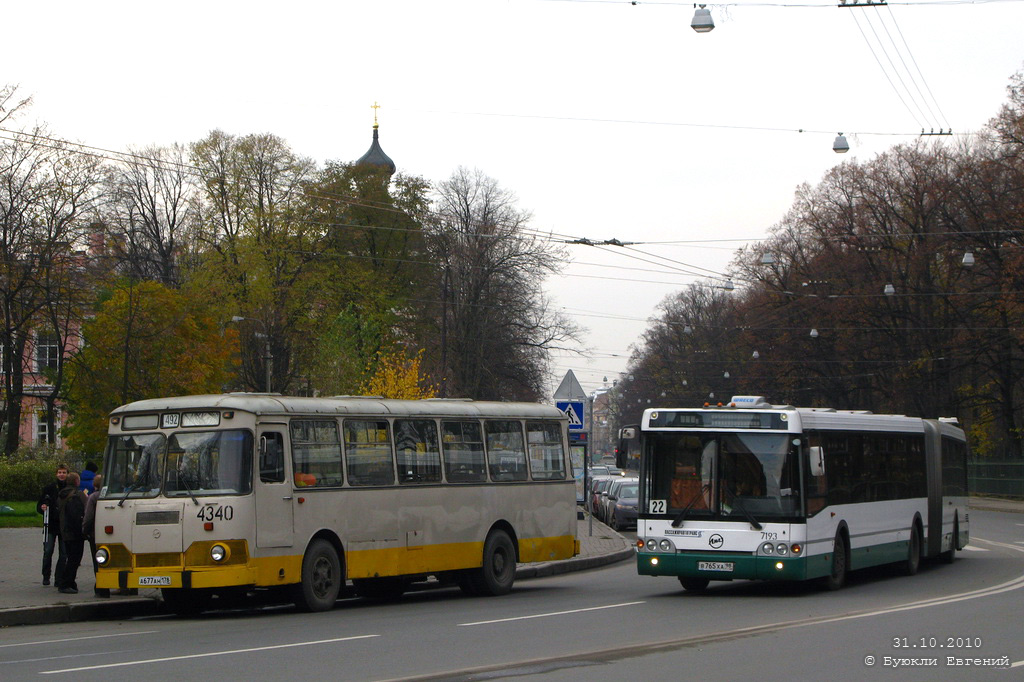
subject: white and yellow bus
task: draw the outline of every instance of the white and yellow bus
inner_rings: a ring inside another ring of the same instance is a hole
[[[535,404],[441,400],[404,401],[361,397],[307,398],[262,394],[228,394],[143,400],[112,411],[104,467],[105,480],[96,513],[98,588],[159,587],[169,607],[181,613],[206,609],[214,595],[240,594],[252,589],[285,587],[299,606],[314,611],[330,609],[348,582],[364,597],[398,597],[415,580],[431,577],[456,583],[471,594],[498,595],[511,591],[516,564],[569,558],[578,553],[574,484],[568,461],[567,421],[556,407]]]
[[[640,575],[677,577],[685,590],[704,590],[712,580],[821,580],[831,589],[842,587],[850,570],[884,564],[899,564],[905,573],[915,574],[922,557],[940,557],[948,562],[969,541],[966,440],[964,432],[950,421],[863,412],[771,405],[761,396],[735,396],[728,405],[693,409],[648,409],[641,424],[642,452],[637,564]]]

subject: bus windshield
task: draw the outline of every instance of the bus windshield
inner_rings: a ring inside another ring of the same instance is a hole
[[[768,520],[801,515],[802,505],[800,496],[798,450],[788,434],[742,433],[678,433],[654,432],[648,434],[649,476],[648,500],[666,501],[664,505],[648,505],[649,509],[664,509],[667,514],[683,518],[697,517],[736,520]]]
[[[109,497],[154,497],[162,491],[168,496],[190,496],[244,494],[251,492],[253,440],[251,432],[242,430],[200,432],[178,432],[166,437],[162,434],[140,434],[113,436],[109,440],[104,470],[107,474],[104,496]]]

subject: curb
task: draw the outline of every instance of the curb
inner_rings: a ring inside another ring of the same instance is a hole
[[[41,606],[0,609],[0,627],[23,625],[37,625],[110,619],[122,619],[166,613],[162,599],[154,597],[141,598],[68,603]],[[627,545],[624,549],[604,555],[581,557],[558,561],[522,565],[516,569],[516,580],[552,576],[601,567],[626,560],[635,556],[635,550]]]
[[[106,619],[121,619],[140,616],[154,615],[163,611],[163,602],[154,598],[144,598],[126,600],[85,602],[71,604],[67,603],[43,606],[0,609],[0,627],[19,625],[36,625]]]
[[[551,576],[601,567],[626,560],[635,556],[635,550],[630,546],[622,550],[604,555],[585,557],[577,557],[561,561],[533,564],[528,564],[516,569],[516,580]]]

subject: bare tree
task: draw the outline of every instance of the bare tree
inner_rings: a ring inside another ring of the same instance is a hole
[[[66,339],[67,328],[56,329],[57,319],[47,313],[55,303],[55,298],[67,294],[66,287],[56,286],[56,281],[66,281],[65,273],[77,247],[82,245],[81,220],[92,212],[97,202],[96,189],[101,171],[98,159],[74,152],[64,143],[46,135],[44,130],[37,128],[28,133],[19,133],[0,145],[0,305],[3,317],[0,335],[3,356],[6,438],[3,451],[10,453],[18,447],[23,399],[25,395],[24,358],[37,333],[49,333]],[[51,390],[46,400],[52,420],[54,400],[61,387],[51,381]]]
[[[428,249],[437,270],[438,305],[432,310],[439,341],[435,374],[440,378],[441,394],[465,396],[480,399],[538,399],[542,396],[547,367],[547,351],[575,338],[579,330],[567,318],[551,310],[540,288],[545,277],[557,272],[565,253],[528,229],[529,214],[515,206],[515,196],[478,170],[458,169],[451,178],[438,186],[434,216],[428,228]]]
[[[130,153],[111,175],[112,212],[108,221],[116,235],[111,241],[116,256],[127,273],[136,279],[157,281],[172,287],[180,286],[180,257],[183,249],[187,249],[195,226],[195,172],[188,164],[188,152],[184,146],[174,145],[170,147],[150,147]]]

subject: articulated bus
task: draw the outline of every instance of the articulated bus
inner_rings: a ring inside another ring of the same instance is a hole
[[[97,586],[103,588],[159,587],[169,608],[182,614],[209,608],[214,597],[239,596],[260,588],[281,588],[302,609],[317,611],[330,609],[350,580],[355,593],[372,598],[398,597],[415,581],[431,577],[456,584],[470,594],[499,595],[511,591],[516,563],[565,559],[578,553],[574,483],[569,466],[566,417],[553,406],[460,400],[401,401],[364,397],[304,398],[265,394],[228,394],[143,400],[112,411],[104,467],[105,481],[97,507]]]
[[[640,575],[677,576],[684,590],[704,590],[712,580],[819,580],[831,590],[842,587],[850,570],[884,564],[898,564],[905,574],[915,574],[922,557],[939,557],[948,563],[969,541],[966,440],[964,432],[945,419],[934,420],[864,412],[771,405],[761,396],[735,396],[728,405],[695,409],[647,409],[641,425],[642,451],[637,564]]]

